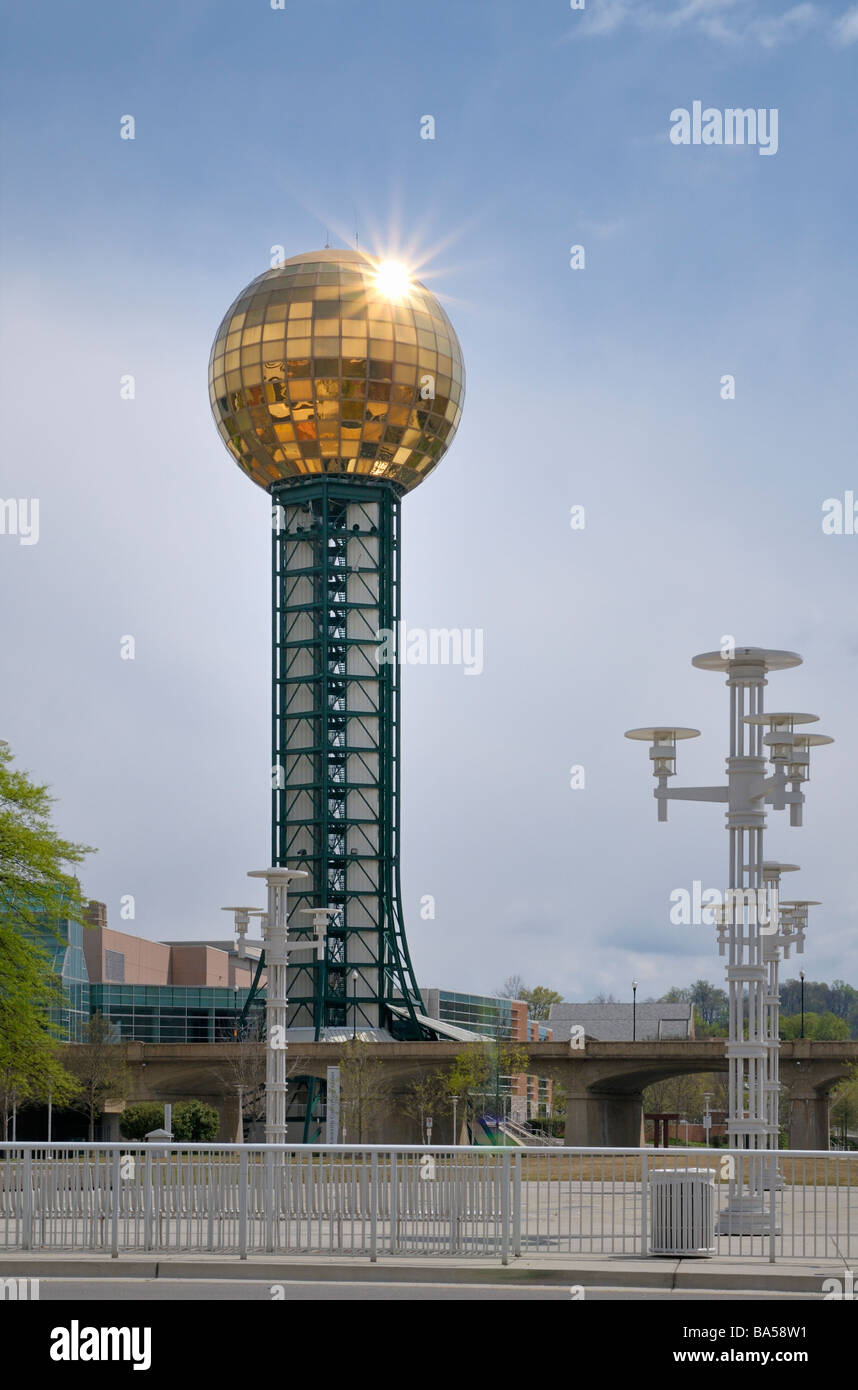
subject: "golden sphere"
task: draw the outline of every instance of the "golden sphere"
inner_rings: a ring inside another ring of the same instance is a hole
[[[254,279],[227,310],[213,345],[209,369],[210,400],[217,427],[229,451],[252,480],[267,490],[283,480],[326,474],[392,479],[404,492],[417,486],[441,460],[458,426],[464,397],[464,366],[456,333],[436,297],[395,263],[377,261],[357,251],[328,249],[296,256]]]

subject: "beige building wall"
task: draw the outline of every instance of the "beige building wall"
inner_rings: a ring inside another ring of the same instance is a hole
[[[94,983],[169,984],[171,947],[104,927],[87,927],[83,933],[83,948],[90,981]],[[114,953],[113,961],[104,959],[107,951]],[[118,977],[124,974],[124,980]]]
[[[226,952],[203,944],[192,943],[168,948],[171,953],[171,976],[169,983],[178,986],[193,986],[229,987],[230,983],[229,958]]]

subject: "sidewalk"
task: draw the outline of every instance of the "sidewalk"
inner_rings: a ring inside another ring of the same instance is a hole
[[[311,1256],[255,1257],[244,1260],[215,1255],[122,1256],[112,1260],[101,1255],[25,1253],[0,1253],[0,1277],[63,1278],[217,1279],[280,1280],[482,1284],[546,1286],[581,1285],[584,1289],[607,1288],[732,1292],[739,1298],[743,1292],[823,1296],[823,1279],[842,1274],[843,1266],[835,1261],[779,1261],[775,1266],[763,1260],[714,1258],[706,1260],[630,1257],[513,1259],[508,1266],[476,1260],[421,1258],[384,1258],[373,1264],[367,1257],[348,1258]]]

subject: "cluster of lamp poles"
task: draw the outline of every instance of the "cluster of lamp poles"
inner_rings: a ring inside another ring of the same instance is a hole
[[[259,917],[266,965],[266,1032],[265,1139],[266,1143],[285,1143],[287,1135],[286,1116],[286,1100],[288,1089],[286,1068],[289,947],[315,950],[318,959],[323,960],[328,926],[339,909],[328,907],[307,908],[300,911],[311,919],[312,936],[306,928],[298,935],[289,932],[288,915],[288,890],[291,882],[309,877],[306,871],[273,867],[249,872],[248,877],[265,880],[267,889],[267,909],[258,909],[244,905],[223,908],[233,914],[240,958],[246,958],[246,939],[250,917]],[[352,1041],[357,1042],[357,993],[360,972],[353,970],[350,977],[352,992]],[[243,1095],[239,1094],[239,1128],[242,1124]],[[236,995],[236,1036],[238,1032]]]
[[[286,1098],[288,1090],[286,1067],[287,1031],[286,1027],[288,951],[290,946],[306,949],[312,947],[320,958],[324,955],[327,925],[338,910],[326,907],[302,910],[312,918],[313,936],[304,931],[299,937],[289,933],[288,925],[288,887],[294,880],[308,878],[306,871],[279,868],[249,871],[248,877],[266,880],[268,896],[267,910],[244,905],[224,907],[234,915],[238,957],[246,958],[246,938],[251,917],[259,917],[266,962],[266,1023],[265,1142],[270,1143],[286,1143]],[[351,972],[353,1025],[351,1041],[357,1041],[357,992],[359,973],[355,970]],[[452,1098],[453,1120],[453,1143],[458,1142],[457,1111],[459,1096]],[[425,1118],[426,1142],[431,1143],[434,1117]],[[243,1088],[239,1088],[239,1128],[242,1124]]]
[[[267,891],[267,908],[263,910],[241,905],[223,909],[233,913],[238,941],[238,957],[246,957],[246,938],[250,916],[259,917],[266,965],[266,1034],[265,1143],[285,1143],[287,1136],[286,1116],[287,1102],[287,1058],[288,956],[290,944],[303,949],[314,949],[319,960],[324,955],[327,926],[336,910],[326,907],[301,910],[311,918],[312,936],[309,927],[298,936],[289,934],[288,913],[288,887],[294,881],[308,878],[307,871],[272,867],[248,872],[248,877],[265,880]]]
[[[313,947],[320,958],[324,952],[327,926],[337,909],[327,908],[303,909],[312,919],[314,934],[290,935],[288,927],[288,887],[294,880],[309,877],[305,871],[280,868],[249,871],[248,877],[265,879],[268,893],[267,910],[243,905],[222,908],[234,914],[238,958],[246,958],[246,938],[251,917],[259,917],[266,962],[266,1020],[265,1143],[285,1143],[287,1135],[286,1118],[286,1098],[288,1090],[286,1067],[287,1033],[286,1027],[288,950],[290,945],[305,949]],[[357,1041],[357,990],[359,975],[356,970],[351,973],[353,1019],[352,1040]],[[458,1143],[457,1110],[460,1097],[452,1096],[453,1142]],[[434,1119],[428,1115],[425,1119],[426,1143],[431,1143]],[[239,1088],[239,1128],[242,1124],[243,1088]]]
[[[670,799],[723,803],[729,837],[729,887],[725,903],[713,908],[721,956],[726,954],[729,1013],[727,1052],[729,1082],[728,1133],[731,1148],[761,1150],[778,1148],[779,963],[794,947],[802,953],[811,900],[781,901],[779,895],[781,875],[799,867],[764,859],[763,844],[767,805],[778,811],[789,807],[791,826],[802,825],[803,786],[809,779],[810,749],[834,742],[829,736],[802,732],[801,726],[817,721],[815,714],[763,711],[763,693],[768,672],[795,668],[803,660],[797,653],[759,648],[736,648],[728,643],[724,649],[693,657],[695,668],[724,673],[730,694],[730,737],[726,784],[702,787],[667,787],[676,772],[676,742],[698,736],[700,730],[667,724],[627,731],[627,738],[649,742],[659,821],[666,821]],[[749,1229],[754,1228],[764,1183],[755,1178],[750,1198],[735,1197],[733,1211],[745,1210]]]

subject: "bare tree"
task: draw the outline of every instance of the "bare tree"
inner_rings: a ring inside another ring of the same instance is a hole
[[[66,1061],[68,1068],[80,1081],[80,1091],[71,1103],[73,1108],[81,1110],[87,1115],[89,1124],[89,1140],[93,1141],[96,1121],[102,1114],[107,1100],[123,1100],[127,1095],[131,1084],[122,1045],[113,1041],[113,1027],[107,1017],[98,1012],[88,1019],[83,1029],[83,1043],[69,1045]]]
[[[358,1036],[344,1044],[340,1061],[341,1110],[344,1141],[347,1135],[352,1142],[362,1143],[378,1117],[388,1093],[385,1065],[371,1054],[370,1044]]]
[[[522,998],[522,993],[525,987],[523,978],[518,974],[514,974],[507,977],[503,984],[497,991],[497,995],[502,998],[517,999]]]
[[[240,1109],[239,1122],[240,1132],[243,1136],[244,1121],[257,1122],[264,1120],[265,1112],[265,1079],[264,1020],[262,1014],[258,1013],[249,1018],[245,1030],[215,1074],[224,1091],[238,1096]],[[287,1067],[287,1076],[293,1075],[297,1062]]]
[[[399,1107],[404,1114],[418,1123],[418,1142],[423,1143],[426,1138],[426,1117],[440,1118],[451,1112],[452,1106],[450,1087],[450,1079],[452,1072],[450,1068],[427,1073],[414,1080],[398,1100]]]

